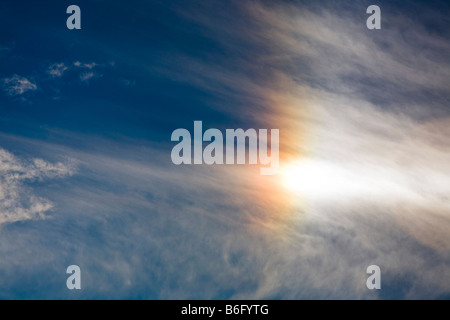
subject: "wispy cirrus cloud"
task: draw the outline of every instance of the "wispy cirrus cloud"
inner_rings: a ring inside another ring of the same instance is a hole
[[[374,262],[379,263],[390,279],[406,274],[414,278],[386,284],[390,287],[377,296],[382,298],[396,290],[403,290],[394,297],[408,298],[445,296],[450,293],[450,282],[441,280],[440,274],[449,275],[448,249],[450,245],[449,184],[450,161],[448,135],[450,89],[447,84],[450,76],[449,44],[443,37],[428,28],[426,21],[439,21],[436,31],[445,25],[446,13],[416,4],[424,17],[410,17],[394,6],[382,5],[385,24],[380,32],[372,32],[365,27],[365,4],[361,2],[343,2],[342,7],[325,3],[319,9],[316,4],[271,3],[255,1],[238,6],[245,14],[237,18],[224,11],[212,17],[206,13],[213,7],[205,3],[196,11],[180,10],[180,14],[202,26],[205,35],[231,56],[215,57],[212,63],[203,57],[189,56],[181,52],[176,60],[171,56],[170,63],[178,66],[164,69],[165,61],[154,68],[162,74],[220,97],[211,102],[210,107],[233,116],[253,118],[257,109],[257,119],[273,127],[282,127],[282,151],[299,163],[306,160],[318,164],[318,168],[304,185],[306,192],[293,194],[292,198],[307,199],[308,205],[292,208],[296,215],[308,216],[308,223],[300,228],[281,231],[287,243],[297,244],[279,251],[278,260],[269,258],[258,289],[253,297],[263,298],[280,295],[290,298],[302,296],[341,297],[351,289],[353,297],[370,297],[364,285],[364,267]],[[336,176],[322,174],[322,161],[336,170]],[[246,100],[245,106],[236,112],[236,104]],[[427,258],[431,251],[434,255],[432,264]],[[298,176],[298,185],[308,177]],[[340,181],[333,180],[341,174],[345,177]],[[258,212],[257,205],[247,211]],[[324,196],[331,189],[331,197]]]
[[[25,142],[49,153],[64,153],[80,161],[81,184],[72,184],[70,188],[54,190],[52,197],[57,198],[64,212],[72,212],[77,220],[77,239],[84,238],[73,259],[81,262],[89,272],[87,283],[102,283],[91,290],[102,296],[120,296],[144,282],[160,298],[192,299],[200,290],[203,298],[219,297],[221,289],[231,293],[225,297],[252,299],[278,297],[289,299],[302,298],[377,298],[377,293],[368,291],[365,285],[365,269],[368,264],[376,263],[382,266],[384,288],[391,286],[390,281],[400,274],[413,275],[415,279],[413,287],[409,279],[402,278],[403,297],[416,298],[425,294],[430,297],[446,294],[449,283],[446,252],[433,249],[446,247],[434,241],[445,241],[450,226],[444,212],[430,210],[443,208],[448,185],[437,170],[436,180],[428,173],[419,185],[413,181],[422,179],[419,164],[426,159],[412,160],[414,171],[386,165],[380,157],[374,160],[375,173],[381,180],[398,184],[406,193],[406,199],[390,188],[374,195],[351,195],[313,202],[310,208],[290,204],[293,198],[277,177],[262,178],[247,168],[229,167],[178,167],[167,161],[169,151],[143,146],[139,143],[131,145],[80,136],[71,137],[77,141],[87,141],[93,151],[79,150],[33,141]],[[351,161],[344,169],[355,175],[372,171],[367,163],[346,157]],[[344,150],[326,148],[327,160],[345,156]],[[360,138],[373,143],[381,143],[370,129]],[[448,156],[441,152],[435,165],[444,165]],[[382,127],[389,129],[399,123],[395,119],[383,118],[383,122],[395,121]],[[86,223],[95,225],[89,232],[82,228]],[[58,220],[62,224],[72,217],[67,215]],[[269,200],[276,190],[278,201]],[[90,236],[92,231],[105,242]],[[112,249],[104,243],[117,243]],[[154,255],[158,256],[158,264],[153,263]],[[116,281],[109,281],[114,273]],[[392,146],[401,146],[397,140]],[[433,274],[445,275],[441,279]],[[405,157],[412,152],[405,150]],[[20,144],[23,140],[11,140]]]
[[[0,288],[16,288],[21,276],[16,272],[17,260],[30,266],[22,274],[35,273],[37,277],[50,268],[49,279],[56,289],[42,291],[44,296],[66,297],[68,293],[53,269],[67,261],[76,261],[83,266],[83,280],[94,297],[211,298],[428,298],[448,296],[450,288],[449,235],[449,118],[430,118],[430,107],[443,113],[447,104],[448,44],[426,30],[418,19],[417,24],[404,16],[396,16],[397,27],[372,34],[364,28],[365,8],[352,15],[356,1],[345,2],[352,10],[322,2],[321,10],[300,4],[234,1],[239,10],[216,10],[217,2],[205,2],[185,11],[186,2],[180,5],[183,17],[196,22],[203,34],[210,38],[225,54],[192,57],[184,51],[165,55],[153,70],[166,77],[200,89],[212,96],[207,107],[222,111],[235,120],[245,117],[264,121],[271,127],[282,127],[284,152],[319,165],[306,183],[315,183],[305,194],[292,194],[280,177],[262,178],[248,168],[230,167],[176,167],[169,161],[170,149],[146,148],[141,141],[133,142],[97,141],[92,136],[64,137],[60,132],[54,133],[68,145],[75,140],[82,151],[31,140],[24,148],[58,155],[62,150],[82,162],[77,183],[47,191],[48,198],[57,198],[64,214],[52,225],[45,224],[46,237],[59,240],[42,244],[43,233],[32,230],[7,230],[0,235],[0,243],[7,243],[0,265],[11,277],[0,277]],[[383,289],[377,292],[367,290],[365,269],[370,264],[381,265]],[[53,260],[38,261],[35,252],[44,253]],[[79,62],[79,73],[92,71]],[[8,140],[19,148],[21,142],[8,136]],[[389,17],[389,11],[383,7],[383,17]],[[435,21],[442,21],[434,10]],[[246,12],[237,18],[236,12]]]
[[[0,148],[0,224],[27,220],[41,218],[45,217],[45,214],[54,207],[52,202],[44,198],[34,195],[30,187],[27,187],[27,182],[41,182],[48,179],[63,178],[73,175],[75,172],[75,167],[73,163],[57,163],[53,164],[41,159],[36,158],[26,161],[20,159],[5,150]]]

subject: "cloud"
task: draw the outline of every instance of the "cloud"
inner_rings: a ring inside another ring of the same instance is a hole
[[[83,63],[79,61],[76,61],[71,64],[61,63],[55,63],[50,66],[46,72],[54,78],[61,78],[67,70],[75,69],[76,70],[82,70],[79,74],[79,79],[83,82],[87,82],[91,79],[100,76],[92,70],[102,65],[95,62],[89,63]],[[90,71],[82,71],[86,69]]]
[[[215,40],[225,55],[216,55],[212,61],[182,53],[172,55],[154,68],[162,75],[207,92],[212,96],[210,107],[232,117],[232,123],[243,118],[281,128],[284,155],[280,164],[307,159],[318,166],[315,186],[357,186],[328,194],[315,187],[316,194],[294,193],[287,188],[280,176],[262,177],[248,166],[173,166],[170,161],[170,145],[144,145],[142,140],[120,142],[58,132],[54,135],[83,146],[82,150],[29,140],[24,149],[37,149],[47,155],[65,153],[81,162],[77,181],[62,188],[46,189],[46,197],[58,199],[58,207],[62,214],[39,232],[31,229],[6,230],[0,234],[0,243],[6,243],[0,269],[14,277],[0,277],[0,288],[14,288],[19,283],[16,266],[22,261],[29,267],[22,273],[40,278],[46,270],[77,261],[83,267],[83,280],[91,297],[191,299],[237,298],[246,299],[275,298],[294,299],[431,298],[448,297],[450,293],[449,242],[450,146],[448,140],[450,124],[447,114],[448,44],[411,18],[395,14],[396,27],[385,33],[368,33],[364,23],[365,13],[349,16],[344,8],[323,6],[319,10],[307,6],[273,5],[252,2],[240,11],[215,10],[215,15],[197,8],[214,5],[204,2],[193,11],[183,10],[182,15],[201,26],[202,34]],[[378,264],[382,271],[382,291],[368,291],[365,285],[367,265]],[[46,279],[56,289],[43,292],[45,296],[68,297],[67,290],[60,287],[61,279],[51,273]],[[48,166],[31,161],[27,166],[32,177]],[[24,140],[8,138],[19,149]],[[38,212],[47,206],[42,200],[33,211]],[[236,12],[245,12],[241,21]]]
[[[94,69],[95,67],[99,66],[98,64],[94,62],[90,63],[83,63],[79,61],[77,61],[73,63],[74,66],[78,68]]]
[[[60,163],[52,164],[40,159],[33,159],[30,161],[22,161],[4,149],[0,149],[0,225],[6,223],[42,218],[44,218],[46,213],[55,207],[52,202],[44,198],[34,195],[26,186],[26,182],[39,181],[43,181],[47,179],[64,178],[74,174],[75,170],[74,165]]]
[[[13,96],[22,95],[28,92],[37,90],[37,85],[26,78],[18,75],[14,75],[10,78],[6,78],[2,79],[3,84],[4,88],[8,95]]]
[[[86,82],[95,77],[96,77],[96,74],[93,72],[85,72],[81,74],[80,75],[80,79],[82,82]]]
[[[63,76],[64,72],[70,68],[63,63],[55,63],[48,68],[47,73],[51,75],[51,76],[55,78],[59,78]]]
[[[89,63],[82,63],[77,61],[72,64],[64,63],[66,62],[53,63],[47,68],[46,73],[51,76],[52,79],[59,79],[66,75],[68,71],[79,70],[78,77],[81,82],[88,83],[91,79],[103,76],[93,70],[101,65],[95,62]],[[37,84],[29,78],[14,74],[12,77],[1,79],[1,83],[5,92],[10,96],[22,96],[20,99],[25,102],[23,95],[37,90],[38,88]],[[44,82],[50,80],[41,76],[37,77],[37,79]],[[0,53],[8,49],[6,48],[0,47]]]
[[[87,63],[83,63],[79,61],[72,62],[72,66],[65,63],[55,63],[49,66],[46,73],[50,74],[53,78],[59,78],[63,76],[66,71],[74,68],[77,69],[85,69],[92,70],[95,68],[100,66],[97,62]],[[94,71],[82,71],[79,76],[81,81],[87,81],[97,75]]]
[[[378,194],[345,195],[341,198],[305,200],[303,196],[290,194],[278,177],[261,177],[255,168],[232,166],[175,166],[170,163],[170,150],[145,145],[140,141],[121,143],[86,136],[55,132],[58,136],[84,142],[83,151],[31,140],[25,143],[27,150],[35,148],[47,154],[64,154],[78,160],[77,183],[48,191],[48,197],[58,199],[58,210],[64,213],[51,223],[64,226],[71,220],[71,233],[60,233],[58,226],[48,237],[60,239],[61,246],[45,247],[37,243],[32,251],[71,252],[70,257],[64,257],[83,266],[85,281],[94,297],[142,297],[166,299],[212,298],[262,299],[274,297],[288,299],[311,298],[378,298],[378,293],[367,291],[365,270],[369,264],[378,264],[382,269],[383,291],[393,290],[396,277],[403,298],[437,297],[448,292],[450,284],[446,251],[428,235],[430,231],[438,232],[436,239],[448,239],[448,222],[441,211],[441,217],[430,215],[428,210],[444,206],[449,179],[440,173],[448,155],[440,153],[441,161],[433,161],[440,185],[429,179],[430,175],[408,170],[419,167],[424,159],[417,159],[402,170],[395,162],[395,157],[387,163],[380,158],[363,160],[346,156],[346,151],[339,147],[352,141],[351,136],[339,136],[340,145],[332,142],[318,155],[335,165],[348,161],[342,169],[355,175],[373,173],[381,180],[398,184],[405,193],[389,188]],[[385,128],[399,125],[395,118],[385,118],[373,111],[372,116],[381,120]],[[360,138],[376,144],[378,135],[369,129]],[[11,139],[18,148],[24,139]],[[59,290],[51,294],[64,297],[66,293]],[[52,255],[55,264],[60,264],[60,257]],[[3,265],[17,259],[10,255]],[[350,148],[351,154],[365,155]],[[334,121],[337,131],[342,127]],[[327,122],[337,115],[330,114]],[[404,156],[413,155],[409,149]]]
[[[224,219],[230,213],[223,207],[236,205],[235,210],[248,219],[250,224],[263,233],[270,229],[279,229],[266,239],[267,253],[259,252],[251,237],[232,234],[243,243],[238,245],[219,232],[214,236],[232,245],[214,244],[223,257],[217,259],[240,275],[254,275],[254,290],[242,290],[235,296],[245,298],[285,297],[372,298],[391,296],[398,298],[436,297],[448,295],[450,291],[449,271],[450,221],[449,210],[450,162],[448,136],[448,107],[450,67],[448,41],[430,31],[423,20],[404,14],[392,7],[383,7],[383,13],[389,22],[380,33],[372,32],[365,27],[365,7],[358,2],[362,14],[355,8],[349,11],[342,7],[251,2],[239,7],[245,14],[237,17],[225,10],[212,16],[208,13],[212,5],[204,4],[191,11],[182,9],[179,13],[202,27],[203,34],[225,53],[210,60],[202,56],[190,56],[182,52],[170,55],[170,61],[163,58],[153,68],[162,75],[204,91],[213,96],[208,106],[226,114],[234,119],[250,119],[264,124],[269,128],[281,128],[283,162],[305,160],[335,168],[337,173],[313,182],[317,185],[324,184],[323,189],[350,184],[353,188],[336,190],[331,198],[293,194],[279,186],[286,194],[280,197],[287,203],[295,202],[290,208],[271,206],[262,209],[258,204],[262,196],[255,198],[256,187],[240,188],[227,181],[229,189],[223,190],[206,182],[197,188],[207,194],[217,191],[221,195],[214,196],[219,212],[208,199],[193,196],[190,200],[205,210],[184,207],[183,212],[212,212]],[[379,264],[388,280],[382,293],[368,293],[365,287],[365,268],[372,263]],[[420,11],[431,21],[445,21],[445,14],[435,10]],[[290,223],[276,227],[273,220],[290,212]],[[239,190],[247,205],[239,202],[230,189]],[[243,183],[252,179],[244,173],[234,178]],[[197,232],[210,241],[209,233],[199,226]],[[334,178],[342,175],[344,184],[335,183]],[[222,283],[222,289],[230,279],[225,275]],[[175,256],[168,265],[178,264]],[[228,272],[214,270],[222,276]],[[267,223],[262,217],[271,217]]]
[[[83,69],[87,69],[92,71],[84,71],[80,73],[79,77],[82,82],[89,82],[89,80],[95,78],[99,77],[98,73],[93,71],[93,69],[102,66],[95,62],[89,63],[83,63],[79,61],[75,61],[73,64],[76,68]]]

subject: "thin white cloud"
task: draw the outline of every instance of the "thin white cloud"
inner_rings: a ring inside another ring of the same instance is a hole
[[[81,74],[80,75],[80,79],[82,82],[86,82],[95,77],[96,77],[96,74],[93,72],[85,72]]]
[[[0,148],[0,224],[40,218],[44,218],[46,213],[54,207],[53,203],[47,199],[36,196],[26,186],[26,181],[42,181],[46,179],[63,178],[74,174],[75,170],[74,165],[59,163],[53,164],[40,159],[33,159],[30,161],[25,161],[21,160],[5,150]]]
[[[250,25],[230,24],[230,16],[182,13],[203,26],[223,47],[241,54],[220,64],[213,64],[181,54],[176,60],[171,57],[170,66],[164,71],[164,60],[156,68],[161,72],[221,97],[229,103],[217,106],[217,98],[210,106],[231,113],[233,117],[248,117],[256,114],[271,127],[284,127],[283,150],[298,161],[323,161],[338,169],[337,179],[343,173],[344,183],[356,184],[357,188],[339,189],[334,176],[318,175],[314,183],[324,189],[334,188],[336,197],[330,199],[316,198],[302,194],[284,196],[285,204],[297,197],[300,204],[289,209],[300,223],[293,222],[274,234],[268,245],[271,255],[249,249],[248,257],[264,264],[256,291],[239,293],[238,298],[251,298],[315,296],[341,298],[348,294],[351,298],[371,297],[365,286],[365,267],[375,262],[380,264],[384,273],[394,278],[410,275],[415,281],[405,280],[399,284],[405,298],[436,297],[449,293],[450,287],[450,271],[447,251],[450,247],[450,161],[448,135],[449,121],[448,112],[449,44],[428,32],[420,22],[406,16],[395,16],[396,27],[386,32],[370,33],[364,25],[365,17],[349,17],[347,12],[323,8],[319,11],[287,4],[265,4],[251,2],[248,6]],[[287,213],[277,208],[261,208],[250,200],[248,206],[242,205],[235,211],[251,215],[252,222],[262,220],[258,215],[271,217],[268,223],[261,224],[259,231],[273,227],[274,217]],[[256,270],[246,265],[236,266],[228,248],[221,248],[229,258],[229,268],[235,268],[240,273],[256,275]],[[251,107],[237,113],[230,105],[237,101],[248,101]],[[248,58],[239,40],[243,40],[258,49]],[[245,250],[246,244],[236,245],[236,251]],[[433,261],[428,260],[432,251]],[[248,195],[241,198],[253,199]]]
[[[67,70],[74,69],[83,69],[92,70],[100,65],[95,62],[87,63],[83,63],[79,61],[76,61],[71,64],[67,64],[63,62],[59,63],[55,63],[49,66],[46,72],[54,78],[58,78],[62,77]],[[94,71],[85,71],[80,74],[80,78],[83,82],[95,76]]]
[[[58,205],[81,225],[90,221],[121,221],[102,225],[95,231],[106,241],[101,241],[88,235],[73,248],[76,254],[70,258],[90,267],[99,286],[93,290],[105,297],[111,294],[124,295],[123,291],[143,283],[156,288],[158,298],[169,299],[187,299],[195,297],[193,292],[201,292],[201,298],[212,299],[224,291],[234,292],[233,299],[256,299],[276,297],[288,299],[309,298],[376,298],[378,293],[367,290],[365,269],[371,264],[378,264],[382,267],[384,286],[388,284],[388,278],[404,274],[415,276],[414,286],[405,291],[405,297],[414,298],[440,296],[450,285],[448,263],[445,253],[417,245],[416,236],[410,236],[407,228],[439,226],[429,217],[429,210],[442,204],[441,192],[449,190],[447,179],[439,186],[420,175],[395,167],[395,158],[384,163],[382,153],[373,161],[382,167],[377,173],[396,173],[396,181],[412,193],[418,193],[417,186],[425,190],[422,197],[412,200],[393,197],[347,198],[321,202],[312,201],[309,208],[303,206],[302,196],[289,195],[277,177],[260,177],[258,170],[237,166],[217,167],[201,166],[188,168],[171,164],[167,150],[147,147],[138,142],[129,145],[96,138],[68,134],[73,139],[87,142],[88,152],[19,138],[10,141],[19,144],[25,143],[50,154],[65,154],[79,161],[81,183],[72,184],[67,188],[49,191],[47,197],[58,199]],[[317,155],[333,162],[350,160],[346,169],[352,171],[358,164],[367,165],[370,158],[362,161],[344,155],[346,150],[338,147],[353,142],[350,135],[338,135],[338,141],[345,142],[319,146]],[[372,144],[386,143],[365,121],[358,145],[366,139]],[[396,118],[385,117],[374,111],[370,115],[383,123],[381,132],[399,124]],[[350,124],[332,122],[337,112],[325,118],[326,123],[335,125],[338,132]],[[441,219],[442,226],[437,237],[445,241],[448,229]],[[13,269],[17,255],[0,263]],[[33,245],[33,252],[52,250],[38,243]],[[413,167],[418,168],[426,159],[411,159]],[[415,145],[411,145],[404,150],[408,160]],[[144,252],[157,254],[158,264],[153,263],[154,257]],[[330,134],[325,140],[332,139],[333,133],[325,131],[317,134]],[[351,149],[351,153],[363,157],[364,153]],[[442,166],[448,156],[441,152]],[[109,281],[113,272],[118,282]],[[144,245],[130,251],[137,242]],[[400,181],[409,177],[417,182]],[[401,147],[401,142],[396,141],[393,147]],[[62,235],[60,242],[70,242]],[[55,176],[61,176],[58,170],[53,170]],[[382,151],[377,145],[374,154]],[[104,243],[117,243],[111,247]],[[178,283],[172,287],[166,283]],[[425,156],[432,150],[426,149]],[[38,163],[39,168],[47,167]]]
[[[90,79],[95,78],[99,76],[97,72],[94,71],[94,69],[101,66],[101,65],[95,62],[88,63],[84,63],[79,61],[75,61],[73,64],[74,67],[78,69],[82,70],[79,76],[80,80],[83,82],[89,82]]]
[[[6,78],[2,79],[4,89],[7,93],[8,95],[13,96],[22,95],[28,92],[37,90],[37,85],[30,80],[24,77],[22,77],[16,74],[9,78]]]
[[[64,72],[70,68],[63,63],[56,63],[54,64],[53,64],[48,68],[47,73],[51,75],[51,76],[55,78],[59,78],[63,76]]]
[[[55,63],[49,66],[47,70],[47,74],[51,75],[53,79],[54,78],[59,78],[63,77],[66,72],[71,70],[75,71],[76,69],[79,73],[78,76],[81,82],[89,82],[90,79],[99,77],[100,76],[94,69],[103,66],[95,62],[88,63],[84,63],[79,61],[76,61],[68,64],[63,62],[59,63]]]
[[[98,66],[99,66],[96,62],[88,63],[83,63],[79,61],[77,61],[73,63],[74,66],[80,68],[86,68],[91,70]]]

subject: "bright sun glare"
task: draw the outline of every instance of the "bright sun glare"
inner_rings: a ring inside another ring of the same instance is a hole
[[[300,161],[290,164],[281,169],[281,175],[283,184],[289,190],[295,193],[314,198],[329,198],[360,193],[366,191],[374,186],[368,180],[354,174],[342,167],[326,162],[318,160],[305,159]]]

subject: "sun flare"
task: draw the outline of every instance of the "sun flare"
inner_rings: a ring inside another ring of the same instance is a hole
[[[344,168],[334,164],[320,160],[304,159],[287,165],[281,169],[281,173],[282,183],[286,188],[292,192],[309,197],[318,198],[329,198],[358,193],[367,188],[367,183]]]

